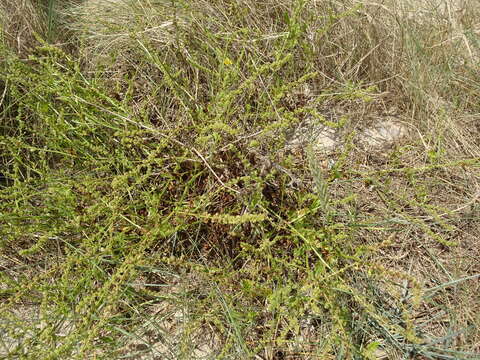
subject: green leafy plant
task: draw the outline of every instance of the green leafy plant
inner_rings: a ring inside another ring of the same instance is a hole
[[[271,359],[373,359],[382,358],[473,359],[478,349],[478,312],[476,260],[468,255],[478,238],[478,144],[473,135],[478,129],[465,128],[476,119],[478,87],[477,75],[451,63],[463,59],[440,15],[433,18],[439,31],[431,32],[432,23],[414,22],[387,5],[283,0],[279,2],[181,1],[94,1],[63,3],[48,0],[43,8],[10,2],[0,5],[2,24],[0,58],[0,355],[7,358],[78,359],[154,358]],[[413,131],[388,148],[367,148],[356,135],[387,116],[399,116]],[[40,23],[16,28],[4,20],[6,9],[29,10]],[[321,148],[314,127],[330,129],[343,139],[329,153]],[[307,140],[298,143],[296,133],[307,127]],[[475,23],[463,17],[465,27],[473,31]]]

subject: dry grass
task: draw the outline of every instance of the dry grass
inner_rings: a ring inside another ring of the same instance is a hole
[[[0,22],[3,35],[3,40],[10,47],[18,52],[30,52],[32,48],[36,43],[35,37],[35,33],[41,34],[46,32],[46,16],[40,11],[36,1],[24,0],[19,1],[15,0],[4,0],[0,5]]]
[[[5,53],[11,59],[0,76],[5,91],[1,100],[0,175],[9,180],[1,189],[0,265],[5,286],[0,288],[1,332],[10,332],[1,354],[13,358],[47,358],[220,359],[474,359],[480,352],[479,250],[480,144],[480,7],[476,1],[261,1],[89,0],[55,7],[56,28],[29,2],[4,1],[0,8]],[[401,125],[402,136],[374,146],[364,139],[376,126],[390,121]],[[314,150],[308,135],[326,127],[336,136],[329,151]],[[58,45],[33,49],[35,32],[44,38],[55,29]],[[40,315],[30,327],[18,310],[30,306]],[[300,129],[306,135],[296,142]]]

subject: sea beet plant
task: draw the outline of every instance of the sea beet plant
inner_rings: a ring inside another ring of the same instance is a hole
[[[0,8],[2,42],[0,46],[0,355],[7,358],[77,359],[201,359],[473,359],[479,350],[478,253],[478,114],[479,78],[474,66],[479,51],[474,18],[464,15],[446,24],[440,12],[432,19],[412,18],[393,6],[329,1],[111,1],[101,0],[43,4],[6,2]],[[402,139],[379,148],[367,147],[357,135],[386,116],[398,118],[410,130]],[[328,128],[342,138],[327,154],[311,135],[319,128]],[[12,27],[5,14],[28,10],[39,22]],[[300,129],[306,129],[306,140],[297,142]],[[479,8],[471,3],[468,10],[478,14]],[[457,39],[459,25],[466,35]],[[453,50],[461,44],[465,52]]]

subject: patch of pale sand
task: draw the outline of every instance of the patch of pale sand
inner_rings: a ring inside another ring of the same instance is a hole
[[[386,118],[381,121],[374,126],[366,129],[359,134],[359,141],[368,147],[375,148],[382,148],[386,146],[390,146],[405,136],[408,132],[406,126],[392,118]]]
[[[336,130],[322,124],[311,124],[307,122],[295,130],[292,137],[286,146],[289,148],[296,148],[312,146],[314,152],[332,152],[336,149],[338,149],[341,144]]]
[[[160,358],[175,359],[183,354],[192,359],[214,359],[220,348],[220,335],[212,329],[206,326],[200,326],[192,331],[188,326],[189,314],[180,309],[164,304],[159,304],[150,309],[152,315],[136,332],[136,337],[129,337],[124,353],[134,360],[152,360]],[[28,351],[28,349],[22,349],[22,345],[36,337],[48,325],[41,317],[39,305],[19,305],[0,316],[0,358],[8,358],[13,353]],[[67,336],[75,330],[74,323],[70,321],[62,321],[56,328],[55,334],[60,338]],[[185,343],[189,344],[185,349]]]
[[[8,357],[11,352],[22,345],[23,341],[27,338],[30,338],[34,336],[34,331],[29,332],[24,330],[25,326],[32,328],[36,328],[40,326],[39,315],[39,308],[35,306],[28,306],[20,305],[11,310],[7,311],[3,310],[0,319],[0,357]]]
[[[177,301],[177,295],[182,297],[185,291],[198,291],[198,284],[202,284],[202,279],[193,273],[186,277],[166,276],[161,279],[169,286],[164,288],[167,292],[166,300],[153,304],[141,310],[145,315],[137,327],[128,331],[135,336],[128,336],[124,338],[125,345],[122,350],[122,354],[136,360],[176,359],[180,358],[189,359],[216,359],[222,347],[221,333],[207,322],[196,320],[197,316],[189,303],[183,305]]]
[[[301,147],[306,148],[311,146],[314,153],[329,154],[341,150],[343,146],[345,136],[341,136],[339,129],[334,129],[322,124],[317,125],[307,125],[307,127],[300,128],[295,131],[292,138],[287,145],[287,147],[294,148]],[[378,120],[376,124],[359,132],[356,137],[357,141],[362,144],[366,151],[370,150],[374,151],[380,149],[391,146],[408,134],[408,127],[396,119],[391,117],[386,117]]]
[[[40,313],[40,304],[30,304],[26,305],[19,305],[12,307],[7,311],[3,311],[0,317],[0,335],[5,345],[9,343],[9,347],[15,347],[18,343],[19,340],[8,335],[5,329],[10,329],[14,328],[18,330],[17,335],[23,332],[21,338],[26,339],[35,335],[37,331],[41,331],[49,325],[46,320],[44,315]],[[64,337],[70,334],[74,329],[74,323],[70,320],[61,319],[55,327],[55,335],[59,337]]]
[[[31,304],[27,305],[18,305],[8,310],[4,310],[0,316],[0,357],[9,357],[12,352],[18,353],[18,351],[23,352],[29,350],[22,348],[24,344],[34,339],[51,324],[48,324],[40,312],[40,305],[36,304]],[[62,319],[56,323],[55,330],[55,335],[60,338],[65,337],[74,331],[74,322]]]
[[[151,307],[150,311],[153,315],[139,327],[135,332],[136,338],[130,340],[125,348],[125,354],[136,360],[151,360],[160,358],[171,359],[181,358],[200,359],[213,359],[220,349],[220,337],[218,333],[209,327],[203,325],[192,329],[190,314],[182,309],[177,308],[170,304],[162,303]]]

